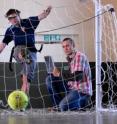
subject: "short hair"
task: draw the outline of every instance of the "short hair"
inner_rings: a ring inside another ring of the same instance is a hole
[[[73,39],[69,38],[64,38],[62,42],[66,41],[70,41],[69,42],[73,47],[75,47],[75,43]]]
[[[10,9],[6,12],[5,17],[8,17],[10,15],[15,13],[15,14],[19,15],[20,13],[20,11],[16,9]]]

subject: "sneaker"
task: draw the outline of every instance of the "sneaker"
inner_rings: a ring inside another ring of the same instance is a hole
[[[19,112],[25,112],[27,110],[24,108],[19,110],[21,111]]]
[[[55,107],[49,107],[48,110],[50,112],[60,112],[60,109],[58,107],[54,106]]]
[[[0,109],[8,109],[8,105],[4,105],[2,100],[0,100]]]

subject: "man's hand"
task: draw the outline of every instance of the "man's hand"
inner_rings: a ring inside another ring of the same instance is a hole
[[[59,77],[60,75],[60,71],[55,67],[53,70],[52,74],[56,77]]]
[[[46,14],[48,15],[51,11],[52,7],[51,6],[47,6],[49,7],[46,9]]]
[[[39,15],[38,16],[38,17],[40,21],[48,16],[51,11],[52,7],[51,6],[47,6],[49,7],[45,10]]]
[[[1,42],[0,45],[0,54],[6,46],[6,44]]]

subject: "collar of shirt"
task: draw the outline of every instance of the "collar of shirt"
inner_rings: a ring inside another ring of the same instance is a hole
[[[72,61],[76,54],[76,51],[73,51],[71,54],[66,57],[67,61],[70,63]]]

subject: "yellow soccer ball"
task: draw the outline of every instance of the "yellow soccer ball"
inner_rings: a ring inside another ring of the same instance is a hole
[[[12,92],[11,92],[8,97],[8,105],[9,105],[11,109],[16,110],[21,110],[25,109],[28,105],[28,101],[29,103],[28,97],[25,92],[17,90]]]

